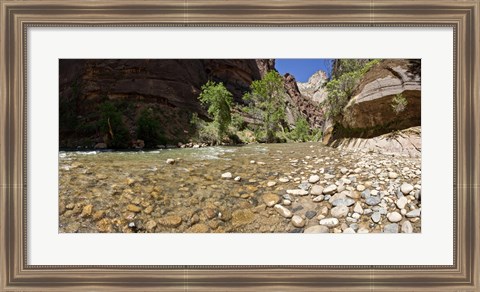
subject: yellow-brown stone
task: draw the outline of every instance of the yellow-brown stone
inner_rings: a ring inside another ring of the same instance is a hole
[[[106,218],[103,219],[97,222],[96,226],[98,231],[100,232],[104,232],[104,233],[108,232],[112,232],[112,226],[110,220]]]
[[[164,226],[169,227],[177,227],[182,224],[182,219],[180,216],[174,215],[170,215],[164,217],[159,220],[159,223]]]
[[[188,233],[207,233],[209,231],[209,227],[207,225],[200,223],[194,225],[185,231]]]
[[[129,204],[127,207],[127,209],[128,211],[136,213],[141,212],[141,208],[138,206],[133,204]]]
[[[82,212],[80,216],[83,217],[87,217],[91,215],[93,210],[93,205],[87,205],[83,207]]]
[[[262,197],[263,202],[269,207],[272,207],[276,204],[280,202],[280,198],[278,195],[269,193],[271,194],[264,194]]]
[[[255,217],[254,213],[248,209],[240,209],[235,211],[234,211],[232,215],[232,224],[237,225],[244,225],[249,224],[254,221]]]

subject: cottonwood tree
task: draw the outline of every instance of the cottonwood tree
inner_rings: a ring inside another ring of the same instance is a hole
[[[201,87],[202,91],[199,96],[201,103],[208,106],[208,114],[212,116],[214,124],[217,130],[218,138],[220,141],[226,133],[231,122],[231,107],[233,100],[232,94],[228,91],[222,83],[216,83],[212,81],[209,81]]]
[[[275,133],[278,131],[281,123],[285,118],[285,91],[282,78],[277,71],[270,71],[260,80],[253,81],[250,87],[251,92],[244,95],[244,100],[249,103],[248,111],[259,123],[265,132],[267,142],[274,142],[276,137]]]

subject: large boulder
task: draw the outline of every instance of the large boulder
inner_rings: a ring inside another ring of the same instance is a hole
[[[415,126],[420,126],[421,122],[421,91],[420,60],[384,60],[370,69],[363,77],[352,98],[343,110],[342,119],[339,124],[341,130],[344,130],[343,136],[370,138],[397,130],[404,129]],[[395,111],[393,106],[395,103],[393,99],[400,94],[407,102],[405,109],[399,112]]]

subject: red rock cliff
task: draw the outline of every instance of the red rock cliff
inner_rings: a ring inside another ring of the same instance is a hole
[[[132,137],[135,137],[135,120],[140,110],[148,106],[163,113],[162,123],[169,138],[181,140],[181,136],[186,136],[188,129],[189,114],[195,112],[205,116],[204,110],[197,99],[203,84],[210,80],[223,83],[233,95],[236,102],[242,102],[242,95],[248,91],[252,81],[259,79],[269,70],[274,69],[274,60],[234,59],[183,59],[179,60],[125,59],[104,59],[90,60],[62,59],[59,63],[59,92],[61,116],[60,127],[60,147],[71,147],[79,145],[91,145],[102,140],[94,128],[94,120],[98,118],[99,105],[106,101],[112,101],[122,108],[124,122],[129,128]],[[84,125],[79,130],[78,124]]]

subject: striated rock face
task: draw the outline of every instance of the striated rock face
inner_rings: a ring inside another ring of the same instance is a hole
[[[284,83],[285,89],[288,95],[287,100],[287,118],[289,123],[293,124],[296,119],[300,114],[307,118],[307,120],[312,127],[322,127],[323,123],[323,113],[318,104],[309,97],[302,94],[293,75],[287,73],[284,77]]]
[[[364,137],[371,137],[390,132],[421,125],[421,92],[420,63],[415,61],[401,60],[385,60],[375,66],[365,74],[355,92],[353,97],[344,109],[341,124],[344,129],[350,130],[352,135]],[[406,100],[407,104],[404,110],[400,112],[395,112],[392,106],[392,100],[397,94],[401,94]]]
[[[263,76],[269,72],[267,71],[275,70],[275,59],[255,59],[256,63],[262,77]]]
[[[327,77],[326,73],[322,71],[318,71],[309,78],[308,82],[302,83],[297,83],[299,91],[303,96],[307,97],[313,101],[317,103],[321,103],[325,99],[327,95],[327,91],[323,86],[327,81]]]
[[[270,64],[267,60],[237,60],[233,59],[223,60],[197,60],[192,59],[172,60],[130,59],[120,60],[116,59],[106,60],[71,60],[65,59],[60,61],[60,98],[71,94],[71,83],[77,81],[81,90],[80,94],[86,100],[93,100],[103,96],[113,99],[124,99],[128,98],[143,99],[155,99],[176,106],[185,106],[189,109],[198,109],[197,97],[200,92],[200,87],[209,80],[221,82],[230,90],[237,100],[249,89],[250,83],[254,80],[260,79]]]
[[[132,138],[135,137],[135,121],[140,111],[146,107],[153,107],[156,112],[164,114],[162,122],[167,137],[178,138],[188,132],[189,113],[197,112],[202,116],[206,115],[197,98],[201,90],[201,86],[209,80],[223,82],[226,87],[233,95],[235,101],[241,103],[243,94],[248,91],[252,81],[259,79],[269,70],[274,69],[274,60],[237,59],[182,59],[178,60],[152,59],[96,59],[90,60],[62,59],[59,63],[59,85],[61,109],[64,113],[68,110],[68,116],[64,119],[71,122],[60,122],[61,147],[75,146],[80,140],[91,139],[87,143],[104,142],[90,129],[79,131],[68,124],[75,124],[75,118],[79,119],[78,124],[85,124],[98,118],[99,105],[106,101],[112,101],[122,108],[123,118],[131,133]]]
[[[371,152],[401,156],[421,158],[421,127],[417,126],[402,130],[394,133],[386,134],[371,138],[341,138],[334,141],[332,145],[341,149],[355,150],[358,151]]]

